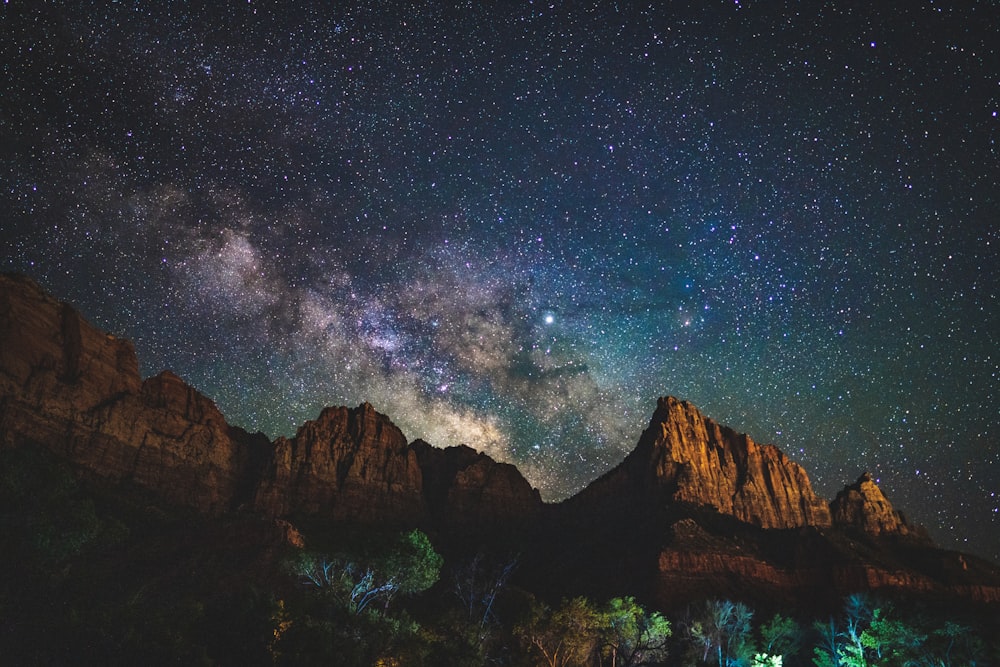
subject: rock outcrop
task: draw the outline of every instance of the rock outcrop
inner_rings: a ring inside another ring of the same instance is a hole
[[[432,514],[440,518],[446,526],[467,528],[483,525],[503,526],[513,523],[523,525],[537,519],[543,506],[539,492],[533,488],[513,465],[497,462],[488,456],[465,446],[440,449],[418,440],[412,446],[417,455],[424,477],[425,499]]]
[[[869,473],[865,473],[853,484],[844,488],[830,504],[833,522],[839,526],[858,529],[872,536],[891,535],[908,535],[915,531],[909,526],[902,514],[895,510]]]
[[[744,591],[750,598],[783,596],[789,603],[863,589],[894,588],[943,594],[948,591],[978,601],[1000,601],[1000,569],[972,557],[934,549],[919,528],[909,525],[867,474],[828,503],[816,496],[804,470],[772,445],[762,445],[703,416],[692,404],[662,397],[636,448],[617,467],[562,504],[546,506],[517,469],[464,446],[439,449],[421,441],[408,443],[402,431],[371,406],[327,408],[290,438],[269,439],[229,425],[215,404],[169,371],[142,381],[133,346],[90,325],[73,309],[47,295],[37,284],[21,276],[0,275],[0,447],[45,447],[73,464],[84,476],[128,488],[138,488],[164,501],[215,516],[238,508],[265,522],[301,514],[341,521],[428,527],[468,544],[473,533],[529,546],[523,569],[535,571],[537,589],[560,595],[590,591],[600,598],[642,591],[663,605]]]
[[[323,514],[339,520],[371,521],[392,516],[405,523],[421,519],[425,512],[422,495],[423,482],[415,451],[410,448],[404,435],[389,419],[366,402],[354,410],[342,407],[324,409],[317,419],[302,426],[292,439],[278,438],[274,444],[273,456],[265,468],[254,502],[256,508],[271,515],[302,514]]]
[[[805,526],[830,526],[831,518],[827,503],[813,492],[810,481],[804,470],[773,445],[759,445],[745,434],[740,434],[705,417],[690,403],[671,397],[660,398],[650,424],[640,438],[638,445],[619,466],[587,487],[578,497],[583,504],[605,504],[610,497],[631,497],[630,502],[654,506],[678,502],[715,509],[719,512],[763,528],[789,528]]]
[[[535,516],[541,509],[541,498],[513,466],[496,462],[465,447],[439,451],[421,442],[410,445],[398,427],[367,403],[356,408],[332,407],[301,427],[294,437],[274,441],[229,425],[215,404],[168,370],[143,382],[133,346],[88,324],[71,306],[55,300],[26,276],[0,275],[0,447],[40,445],[67,458],[88,475],[149,490],[169,502],[214,515],[242,506],[275,517],[297,514],[320,514],[336,520],[408,523],[477,523]],[[425,467],[432,484],[425,484]]]
[[[170,502],[196,507],[211,514],[229,510],[240,494],[241,479],[254,458],[253,448],[261,442],[228,425],[213,403],[168,372],[142,382],[133,345],[92,327],[75,310],[45,294],[38,285],[24,277],[0,275],[0,446],[42,445],[62,455],[87,472],[116,483],[131,483],[154,492]]]

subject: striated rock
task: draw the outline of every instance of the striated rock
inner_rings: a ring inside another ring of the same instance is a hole
[[[634,451],[618,466],[568,501],[547,507],[517,469],[464,446],[440,450],[420,441],[410,443],[391,420],[366,403],[356,408],[327,408],[290,438],[274,441],[229,425],[215,404],[168,370],[143,382],[132,345],[92,327],[75,310],[45,294],[37,284],[21,276],[0,275],[0,448],[42,446],[63,457],[89,477],[148,491],[156,498],[212,515],[246,508],[234,523],[249,526],[246,541],[302,545],[303,537],[281,517],[308,514],[340,521],[432,527],[467,544],[470,531],[527,546],[523,570],[554,597],[589,590],[596,597],[646,593],[661,606],[711,596],[746,595],[750,600],[780,597],[789,604],[835,597],[856,590],[904,590],[983,601],[1000,601],[1000,571],[991,563],[934,548],[920,529],[906,523],[868,474],[843,490],[830,505],[815,495],[805,471],[772,445],[762,445],[707,418],[687,402],[663,397]]]
[[[587,503],[600,503],[602,498],[626,495],[641,503],[659,505],[669,501],[712,507],[720,512],[764,528],[788,528],[804,526],[828,526],[831,522],[829,509],[825,501],[816,495],[804,470],[773,445],[758,445],[748,435],[738,433],[705,417],[690,403],[672,397],[660,398],[649,427],[644,431],[636,448],[619,466],[587,487],[579,496]]]
[[[395,424],[366,403],[355,409],[327,407],[316,420],[305,423],[293,438],[270,442],[261,434],[252,435],[228,424],[215,404],[168,370],[142,382],[133,346],[91,326],[73,308],[52,298],[27,277],[0,275],[0,446],[41,445],[64,456],[92,476],[149,490],[169,502],[216,514],[240,506],[251,507],[267,515],[320,514],[338,520],[414,523],[441,520],[451,524],[502,521],[534,517],[542,507],[540,497],[513,466],[496,462],[465,447],[442,451],[420,442],[411,446]],[[424,465],[434,483],[424,492]]]
[[[836,525],[858,529],[872,536],[889,535],[907,535],[914,531],[901,514],[897,512],[867,471],[853,484],[845,487],[830,504],[830,508],[833,521]]]
[[[424,518],[426,511],[422,496],[422,475],[415,452],[411,450],[402,432],[386,417],[366,403],[355,409],[341,407],[324,409],[317,419],[304,424],[292,439],[279,438],[274,444],[273,459],[266,465],[254,502],[257,509],[273,515],[322,513],[333,518],[366,521],[391,518],[403,522],[411,522]]]
[[[45,294],[37,284],[23,277],[5,275],[0,280],[0,446],[40,444],[64,456],[92,475],[114,482],[128,482],[154,492],[168,501],[215,513],[230,509],[240,496],[241,481],[261,444],[258,439],[228,425],[214,403],[168,372],[141,382],[133,345],[92,327],[75,310]]]
[[[495,462],[491,457],[465,446],[440,449],[418,440],[412,445],[424,474],[424,491],[429,510],[446,525],[467,527],[529,522],[538,517],[543,506],[539,492],[533,488],[513,465]]]

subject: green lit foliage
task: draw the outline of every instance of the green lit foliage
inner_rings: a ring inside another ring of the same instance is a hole
[[[764,653],[756,653],[753,658],[752,667],[783,667],[783,656],[779,655],[772,655]]]
[[[611,667],[628,667],[662,661],[667,656],[667,643],[672,633],[670,622],[658,613],[649,613],[631,597],[621,597],[610,600],[600,611],[601,636],[603,645],[602,653],[610,662]]]
[[[417,529],[400,536],[388,551],[366,561],[350,555],[329,556],[305,550],[298,553],[291,568],[303,583],[333,596],[350,614],[359,615],[374,605],[386,610],[396,594],[410,595],[424,591],[437,581],[444,560],[434,549],[426,535]]]
[[[762,625],[759,630],[761,651],[766,656],[776,656],[787,658],[797,656],[801,649],[803,634],[801,626],[794,619],[777,613],[767,622]]]
[[[818,621],[813,624],[818,636],[818,644],[813,648],[814,655],[812,661],[815,667],[836,667],[840,664],[839,660],[842,644],[835,620],[831,618],[826,621]]]
[[[290,569],[310,594],[296,605],[282,603],[273,621],[275,633],[270,649],[275,664],[327,664],[358,665],[418,663],[427,649],[421,626],[405,611],[390,611],[390,604],[397,595],[414,595],[431,587],[438,579],[443,561],[423,532],[414,530],[400,535],[382,551],[362,557],[352,553],[330,556],[303,550],[291,562]]]
[[[845,602],[845,617],[844,628],[841,634],[843,642],[838,655],[841,664],[847,667],[867,667],[866,651],[862,641],[862,634],[871,621],[874,611],[870,600],[867,595],[861,594],[849,595]]]
[[[986,652],[985,643],[967,626],[941,619],[941,626],[928,625],[926,617],[923,623],[916,623],[904,617],[889,602],[873,603],[866,595],[853,595],[846,598],[843,616],[838,624],[834,619],[813,625],[817,632],[817,643],[814,649],[813,664],[817,667],[906,667],[917,666],[940,667],[970,667],[984,663]]]
[[[899,665],[904,666],[916,664],[917,659],[924,655],[923,646],[927,638],[911,626],[891,616],[891,609],[875,608],[869,627],[861,633],[861,644],[872,653],[872,664],[891,666]]]

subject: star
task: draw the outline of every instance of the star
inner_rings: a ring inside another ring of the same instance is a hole
[[[773,3],[647,6],[481,4],[460,10],[366,1],[315,12],[160,5],[103,10],[23,4],[4,9],[2,118],[0,269],[27,273],[103,328],[134,341],[145,376],[170,368],[215,401],[232,424],[287,436],[327,405],[371,402],[413,438],[444,446],[464,443],[517,465],[550,501],[566,497],[621,460],[634,446],[661,394],[688,399],[712,418],[794,455],[826,498],[871,469],[892,501],[942,543],[1000,559],[996,489],[1000,487],[1000,443],[995,435],[1000,319],[996,162],[996,5],[968,3],[941,13],[921,5],[796,15]]]

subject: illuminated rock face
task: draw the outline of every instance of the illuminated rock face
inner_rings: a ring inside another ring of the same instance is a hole
[[[871,535],[908,535],[913,529],[906,522],[903,516],[897,512],[869,474],[865,472],[855,483],[842,490],[831,503],[831,512],[835,523],[841,526],[859,529]]]
[[[917,527],[909,526],[867,474],[846,489],[829,505],[815,495],[805,471],[772,445],[762,445],[703,416],[690,403],[663,397],[636,448],[620,465],[562,504],[546,506],[517,469],[466,447],[439,449],[422,442],[408,443],[400,430],[368,403],[355,408],[327,408],[290,438],[273,441],[229,425],[214,403],[168,371],[142,381],[132,345],[90,326],[75,310],[45,294],[37,284],[23,277],[0,275],[0,447],[45,447],[73,464],[87,477],[142,490],[163,501],[215,515],[242,508],[267,517],[310,514],[334,520],[435,527],[442,534],[496,536],[499,528],[523,529],[537,553],[526,555],[525,570],[534,567],[541,585],[578,590],[582,581],[597,586],[605,597],[642,590],[663,606],[741,590],[764,599],[807,600],[865,589],[891,588],[956,594],[966,599],[1000,601],[1000,570],[973,557],[936,550]],[[920,550],[923,569],[899,565],[896,546]]]
[[[594,502],[606,495],[632,494],[637,502],[659,504],[674,502],[713,507],[719,512],[764,528],[791,528],[807,526],[830,526],[831,518],[827,503],[813,492],[810,481],[804,470],[773,445],[759,445],[745,434],[740,434],[705,417],[692,404],[670,397],[660,398],[649,426],[642,435],[636,448],[617,468],[592,484],[579,495]]]
[[[541,500],[516,469],[479,454],[465,456],[415,443],[412,447],[397,426],[367,403],[355,408],[326,408],[317,419],[304,424],[293,438],[270,442],[261,434],[253,435],[229,425],[214,403],[168,371],[142,381],[133,345],[92,327],[75,310],[46,294],[35,282],[20,276],[0,275],[0,447],[41,445],[71,461],[92,476],[149,490],[169,502],[215,515],[242,506],[276,517],[292,513],[321,514],[334,519],[410,523],[439,519],[428,513],[460,514],[464,522],[520,520],[540,512]],[[422,466],[448,474],[432,474],[432,485],[425,484]],[[428,502],[427,498],[444,499],[445,503]]]
[[[374,520],[392,516],[407,523],[420,519],[424,513],[422,476],[415,453],[411,450],[402,432],[368,403],[355,408],[325,408],[316,420],[307,422],[292,439],[279,438],[274,444],[273,457],[266,468],[255,499],[255,507],[269,514],[282,515],[293,513],[315,514],[322,513],[337,519]]]

